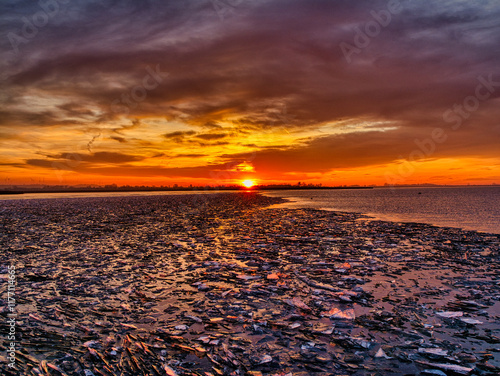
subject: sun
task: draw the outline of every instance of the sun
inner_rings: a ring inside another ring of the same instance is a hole
[[[255,181],[248,179],[241,182],[241,184],[246,188],[251,188],[255,185]]]

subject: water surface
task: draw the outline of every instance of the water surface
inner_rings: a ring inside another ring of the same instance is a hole
[[[302,207],[362,213],[378,219],[399,222],[414,222],[427,223],[439,226],[456,227],[468,230],[473,230],[500,234],[500,186],[490,186],[486,187],[449,187],[415,188],[379,188],[364,190],[306,190],[272,191],[264,193],[273,196],[277,196],[292,200],[292,202],[278,205],[282,207],[287,207],[291,208]]]

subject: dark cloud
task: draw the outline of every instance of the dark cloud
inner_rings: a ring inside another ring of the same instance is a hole
[[[229,145],[232,143],[228,142],[221,141],[213,142],[206,143],[204,142],[199,142],[193,141],[193,143],[201,147],[216,146],[222,146]]]
[[[91,116],[91,117],[95,116],[94,112],[87,108],[85,105],[71,102],[69,102],[62,105],[56,106],[60,109],[63,110],[65,115],[69,117],[78,117]]]
[[[126,138],[117,136],[111,136],[110,138],[115,140],[119,142],[120,143],[127,143],[127,142]]]
[[[10,163],[0,162],[0,166],[4,166],[20,168],[26,168],[27,166],[25,164],[21,163]]]
[[[220,125],[212,122],[208,122],[200,126],[211,129],[216,129],[216,130],[224,128]]]
[[[65,164],[66,161],[51,160],[35,159],[30,159],[26,160],[26,166],[31,166],[45,168],[55,169],[59,166],[64,166],[65,171],[66,170],[72,170],[72,169],[69,165]]]
[[[205,134],[198,134],[197,133],[196,138],[198,138],[209,141],[214,140],[218,140],[226,137],[229,135],[222,133],[207,133]]]
[[[144,177],[148,176],[178,178],[182,177],[197,178],[202,178],[220,180],[220,184],[225,183],[224,179],[231,178],[238,178],[241,174],[231,169],[234,165],[234,163],[203,165],[192,167],[177,167],[147,166],[133,166],[126,164],[120,165],[120,168],[95,165],[75,162],[69,163],[65,160],[52,160],[28,159],[24,167],[29,166],[52,170],[72,171],[82,173],[106,176],[121,176]]]
[[[7,126],[7,127],[28,125],[43,126],[49,126],[58,125],[80,123],[77,121],[65,120],[61,119],[55,111],[34,112],[21,110],[22,111],[0,111],[0,126]]]
[[[48,155],[49,158],[63,163],[67,163],[67,161],[72,161],[71,163],[77,164],[81,162],[93,163],[106,163],[119,164],[124,163],[144,160],[144,157],[137,156],[124,154],[115,152],[96,152],[91,154],[71,153],[63,153],[55,155]],[[43,163],[41,162],[34,162],[37,163]]]
[[[182,157],[193,158],[197,158],[206,157],[207,155],[208,154],[194,153],[189,153],[185,154],[177,154],[176,157]]]

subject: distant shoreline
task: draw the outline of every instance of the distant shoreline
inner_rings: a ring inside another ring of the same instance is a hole
[[[0,195],[21,194],[46,193],[100,193],[107,192],[111,193],[128,192],[211,192],[215,193],[219,191],[232,191],[236,190],[243,191],[255,191],[278,190],[322,190],[367,189],[373,189],[373,186],[367,187],[323,187],[313,186],[309,187],[289,186],[285,187],[279,186],[277,187],[261,187],[249,189],[237,187],[202,188],[159,188],[155,187],[139,189],[108,189],[104,188],[58,189],[46,189],[6,190],[0,190]]]

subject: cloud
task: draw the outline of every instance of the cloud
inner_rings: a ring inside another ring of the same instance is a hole
[[[141,161],[146,157],[130,155],[114,152],[96,152],[91,154],[71,153],[62,153],[54,155],[48,155],[49,160],[29,159],[26,163],[42,167],[55,161],[60,163],[77,164],[83,163],[96,164],[118,164]]]
[[[206,155],[208,154],[194,153],[188,153],[186,154],[177,154],[176,157],[189,158],[200,158],[208,156]]]
[[[190,136],[196,134],[196,132],[194,131],[176,131],[174,132],[169,132],[171,133],[164,134],[164,137],[168,139],[182,139],[186,137],[186,136]]]
[[[468,136],[457,135],[450,131],[444,133],[447,138],[445,143],[430,142],[430,135],[424,129],[414,133],[405,128],[401,128],[395,131],[388,131],[374,130],[367,132],[360,132],[341,135],[329,135],[311,139],[301,144],[291,145],[286,148],[269,147],[258,150],[253,153],[224,154],[222,157],[229,161],[251,159],[256,171],[261,171],[270,174],[286,171],[301,172],[320,172],[324,173],[339,169],[344,169],[374,166],[393,163],[409,158],[410,153],[415,152],[420,161],[447,157],[451,149],[457,157],[482,156],[486,158],[497,158],[498,154],[493,146],[498,140],[492,139],[485,149],[483,137],[472,132],[468,132]]]

